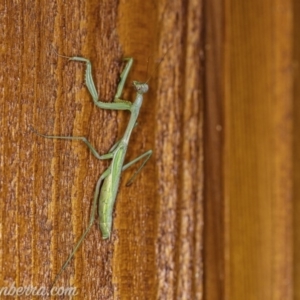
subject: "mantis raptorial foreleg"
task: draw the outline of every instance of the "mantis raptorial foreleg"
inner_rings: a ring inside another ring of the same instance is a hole
[[[113,103],[108,103],[100,101],[95,86],[92,75],[92,67],[90,62],[88,59],[79,57],[69,57],[69,60],[77,61],[86,63],[86,67],[85,78],[86,85],[92,97],[95,104],[99,107],[104,109],[119,110],[129,110],[132,104],[131,102],[120,99],[124,86],[133,62],[133,58],[124,58],[125,61],[128,61],[125,67],[120,76],[120,81],[118,85],[117,91],[114,98]],[[36,134],[45,138],[52,139],[78,140],[83,141],[93,153],[95,157],[101,160],[106,159],[112,158],[113,157],[109,154],[100,155],[97,151],[85,137],[77,136],[79,137],[71,136],[64,136],[48,135],[42,134],[31,128]],[[112,152],[113,148],[108,152]],[[117,147],[117,144],[113,146]]]
[[[70,60],[83,62],[86,64],[85,81],[87,87],[92,97],[95,104],[99,107],[103,109],[122,110],[127,110],[131,108],[132,102],[120,99],[128,75],[133,63],[133,58],[123,58],[127,63],[125,67],[120,76],[121,79],[118,85],[116,94],[114,98],[113,103],[108,103],[99,101],[99,97],[96,89],[92,75],[92,68],[91,63],[88,59],[79,57],[71,57]]]

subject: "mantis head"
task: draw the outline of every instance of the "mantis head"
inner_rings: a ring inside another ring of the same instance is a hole
[[[133,81],[133,85],[135,89],[138,92],[136,93],[143,94],[147,92],[149,88],[147,83],[142,83],[137,81]]]

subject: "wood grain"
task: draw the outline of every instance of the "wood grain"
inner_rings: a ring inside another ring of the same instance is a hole
[[[233,0],[221,1],[215,0],[205,4],[205,79],[206,85],[205,98],[205,150],[204,271],[204,299],[299,299],[299,278],[298,261],[299,254],[298,213],[299,149],[297,136],[298,120],[298,67],[293,73],[294,61],[298,66],[299,56],[298,28],[299,18],[299,5],[294,1],[248,1]]]
[[[203,59],[205,88],[204,97],[204,175],[204,247],[203,254],[204,256],[204,298],[212,300],[223,299],[225,288],[224,252],[225,248],[224,201],[224,118],[224,58],[225,53],[224,40],[224,20],[225,14],[223,1],[215,0],[217,1],[207,1],[204,6],[205,22],[204,30],[205,34],[204,55],[205,59]]]
[[[110,241],[103,241],[96,224],[59,280],[57,286],[74,286],[78,288],[78,299],[202,299],[202,198],[203,192],[202,99],[201,46],[202,2],[191,0],[187,2],[177,0],[172,2],[138,1],[92,1],[12,2],[2,1],[0,5],[1,24],[0,37],[1,42],[0,167],[1,171],[0,192],[1,201],[0,242],[0,286],[49,286],[88,223],[91,201],[97,179],[110,162],[98,162],[83,144],[72,142],[41,139],[29,130],[30,125],[40,132],[49,134],[86,136],[100,153],[106,153],[124,131],[128,118],[127,112],[102,111],[94,106],[84,84],[84,65],[68,61],[54,54],[53,48],[62,55],[87,57],[93,62],[93,73],[98,91],[104,101],[111,101],[116,89],[124,55],[135,57],[135,63],[129,82],[133,79],[143,81],[151,76],[151,91],[146,96],[139,120],[139,124],[132,137],[128,153],[128,161],[151,147],[155,153],[144,171],[129,189],[124,184],[132,171],[125,172],[120,188],[115,213],[113,236]],[[123,98],[132,100],[134,95],[129,83]],[[147,60],[149,60],[149,70],[147,75]]]
[[[121,278],[119,296],[123,299],[130,299],[144,295],[141,299],[201,299],[202,293],[201,279],[202,273],[201,251],[202,209],[202,149],[201,145],[202,135],[202,110],[200,89],[201,85],[200,60],[200,25],[202,20],[201,7],[198,1],[190,1],[185,4],[178,1],[164,3],[147,9],[149,21],[141,14],[136,16],[136,24],[126,17],[121,19],[120,36],[125,53],[131,53],[144,45],[145,52],[139,51],[133,56],[144,61],[146,56],[151,55],[154,60],[164,57],[155,78],[151,79],[152,92],[146,101],[142,122],[149,125],[142,128],[147,138],[146,145],[155,145],[154,162],[153,169],[148,172],[143,199],[132,203],[135,211],[145,210],[141,217],[128,222],[128,232],[135,230],[133,235],[120,237],[115,253],[116,261],[125,260],[122,266],[127,277]],[[123,221],[128,216],[129,200],[127,196],[127,203],[121,198],[117,212],[123,215]],[[124,16],[128,16],[133,7],[125,2],[120,8]],[[141,194],[139,190],[131,190],[133,200]],[[143,4],[137,0],[133,6],[142,11]],[[131,256],[123,256],[130,248],[133,252]],[[147,219],[143,221],[143,217],[148,215]],[[117,217],[116,223],[122,219]],[[132,277],[137,283],[133,284]],[[119,223],[123,227],[127,225]],[[155,64],[152,69],[156,70]]]
[[[225,44],[226,48],[224,82],[225,86],[225,117],[224,190],[226,234],[225,257],[225,299],[292,299],[292,224],[291,219],[292,189],[292,105],[293,99],[292,86],[293,82],[292,63],[292,10],[291,1],[256,1],[246,2],[235,0],[227,1],[225,9],[226,37]]]
[[[299,66],[300,60],[300,43],[299,30],[295,30],[300,27],[300,3],[294,0],[293,7],[293,43],[294,65],[293,63],[294,71],[294,87],[293,91],[294,95],[293,104],[293,110],[292,114],[293,118],[293,215],[292,213],[293,221],[293,263],[293,282],[294,300],[300,300],[300,267],[298,262],[300,261],[300,226],[299,222],[300,206],[300,171],[300,140],[298,137],[298,133],[300,129],[300,87],[299,83],[300,77],[300,70]]]

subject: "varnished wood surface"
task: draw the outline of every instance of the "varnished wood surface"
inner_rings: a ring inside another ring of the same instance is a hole
[[[295,1],[249,1],[230,0],[226,1],[213,1],[206,5],[206,67],[205,132],[208,136],[205,140],[205,214],[204,273],[204,299],[297,299],[299,287],[298,278],[297,219],[297,213],[292,213],[293,207],[298,208],[297,190],[298,166],[297,110],[298,104],[297,79],[294,75],[294,66],[298,64],[298,22],[296,17],[299,12]]]
[[[296,300],[300,299],[300,270],[299,266],[300,254],[300,226],[299,222],[300,206],[300,171],[300,140],[298,137],[298,133],[300,129],[300,84],[299,86],[300,76],[299,70],[300,62],[300,41],[299,30],[293,30],[293,42],[294,62],[293,66],[294,74],[294,87],[293,91],[294,95],[293,104],[293,174],[293,215],[292,213],[293,221],[293,285],[294,299]],[[294,13],[293,18],[293,22],[294,28],[299,28],[300,24],[300,7],[299,2],[293,2],[293,9]]]
[[[124,131],[128,118],[127,112],[102,111],[94,106],[84,84],[84,65],[68,61],[56,56],[52,48],[62,55],[87,57],[93,62],[93,73],[98,91],[104,101],[112,101],[122,66],[122,55],[135,57],[135,64],[124,95],[124,99],[133,100],[134,94],[130,86],[131,79],[144,81],[151,76],[150,87],[140,114],[138,127],[134,131],[128,151],[128,160],[151,148],[155,153],[143,172],[130,188],[125,188],[125,180],[129,178],[131,170],[125,173],[120,188],[115,213],[112,239],[103,242],[96,223],[56,286],[74,286],[78,289],[80,299],[109,299],[202,299],[202,203],[203,199],[202,102],[202,76],[200,64],[202,9],[200,1],[162,3],[133,1],[93,1],[13,2],[4,1],[0,4],[1,26],[1,68],[0,153],[1,169],[0,286],[49,286],[88,223],[90,208],[96,181],[109,162],[97,161],[80,142],[46,140],[36,136],[29,129],[30,125],[42,133],[61,135],[85,135],[100,153],[106,153]],[[150,68],[147,74],[147,60]],[[156,64],[164,56],[163,62]]]
[[[292,43],[292,3],[284,1],[272,1],[244,3],[240,1],[230,1],[226,13],[228,25],[226,45],[228,49],[225,66],[225,72],[229,72],[230,76],[226,77],[225,110],[225,133],[226,137],[224,161],[225,171],[226,243],[226,271],[225,275],[226,289],[226,297],[232,299],[240,299],[246,296],[249,299],[292,299],[292,220],[291,216],[292,202],[292,133],[293,72],[292,65],[293,60]]]

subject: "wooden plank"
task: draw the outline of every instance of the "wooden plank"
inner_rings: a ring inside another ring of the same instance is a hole
[[[205,203],[204,209],[204,299],[215,300],[224,299],[224,293],[225,289],[224,284],[224,253],[225,245],[224,236],[225,232],[224,221],[224,161],[223,163],[224,155],[224,58],[225,54],[224,39],[224,1],[214,0],[212,1],[207,1],[205,5],[205,58],[204,62],[205,70],[204,81],[205,79],[204,132],[204,194]]]
[[[226,50],[224,79],[225,89],[225,135],[224,170],[226,239],[225,266],[225,299],[292,299],[292,225],[291,221],[292,179],[292,104],[293,100],[292,85],[292,12],[291,1],[251,1],[227,0],[226,5],[226,40],[225,44]]]
[[[202,201],[203,181],[202,162],[202,76],[200,66],[202,6],[198,1],[164,3],[132,1],[120,1],[119,8],[116,1],[93,1],[63,1],[39,3],[30,1],[20,3],[2,2],[0,8],[3,26],[0,32],[2,60],[0,127],[1,210],[0,235],[0,286],[49,286],[88,223],[91,201],[97,179],[107,166],[109,162],[98,162],[81,143],[42,139],[30,132],[29,124],[42,133],[86,136],[100,153],[106,153],[124,131],[128,118],[126,112],[99,111],[93,104],[84,84],[84,65],[66,60],[55,55],[53,47],[61,54],[83,56],[91,59],[96,86],[103,100],[112,101],[122,66],[122,51],[136,59],[130,81],[134,79],[145,81],[151,74],[150,89],[140,114],[139,125],[132,137],[128,153],[128,160],[151,148],[155,151],[153,157],[143,172],[130,188],[123,186],[130,172],[124,174],[116,206],[113,236],[110,241],[103,241],[96,224],[59,280],[57,286],[78,288],[79,295],[89,299],[178,298],[201,299],[202,293]],[[124,95],[125,99],[132,100],[134,95],[129,83]],[[160,65],[155,62],[167,53]],[[149,70],[147,75],[147,61],[149,57]]]
[[[300,87],[299,83],[300,77],[300,70],[299,66],[300,60],[300,46],[299,31],[298,29],[300,25],[300,3],[297,1],[293,1],[293,26],[294,30],[293,34],[294,54],[294,86],[293,117],[293,142],[294,146],[293,151],[293,217],[293,264],[294,271],[293,273],[294,277],[293,279],[294,289],[294,300],[300,300],[300,264],[298,263],[300,260],[300,221],[299,223],[300,205],[299,199],[300,197],[300,174],[299,170],[300,166],[300,141],[298,137],[298,133],[300,129]]]
[[[202,261],[201,256],[202,234],[202,145],[202,106],[200,61],[201,37],[200,33],[202,18],[200,1],[189,1],[185,5],[179,1],[160,3],[154,8],[152,1],[146,5],[139,1],[128,2],[121,2],[120,38],[126,55],[133,53],[139,63],[136,68],[145,67],[145,59],[149,54],[151,63],[167,54],[151,82],[152,91],[146,100],[141,122],[143,126],[142,130],[147,138],[146,145],[155,145],[155,151],[151,169],[148,173],[142,200],[137,201],[130,200],[139,197],[141,191],[132,189],[126,197],[122,195],[117,210],[117,225],[135,233],[121,236],[115,250],[115,266],[121,267],[124,275],[120,277],[118,294],[120,298],[129,299],[136,297],[155,299],[202,299]],[[143,14],[135,14],[135,22],[126,16],[132,14],[132,6],[138,11],[147,11],[148,18]],[[140,217],[131,220],[127,218],[129,210],[141,212]],[[129,250],[133,253],[129,256],[123,255]],[[155,71],[156,66],[150,64],[151,69]]]

